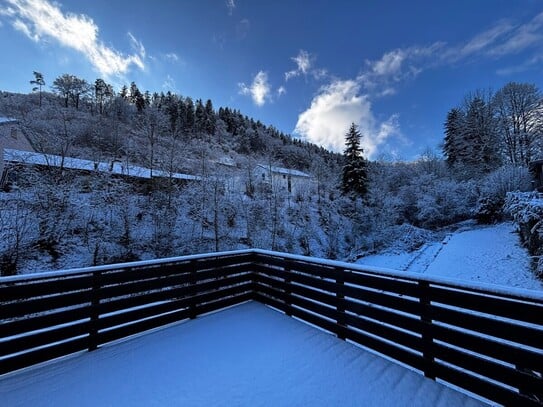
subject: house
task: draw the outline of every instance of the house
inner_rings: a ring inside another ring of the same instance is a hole
[[[15,150],[28,153],[35,151],[31,144],[21,130],[18,120],[2,117],[0,117],[0,189],[4,184],[8,177],[9,167],[4,163],[7,162],[5,155],[6,155],[6,151]]]
[[[268,165],[258,164],[254,170],[253,173],[256,182],[271,185],[287,191],[291,193],[295,192],[299,188],[308,186],[311,182],[312,178],[309,174],[297,170]]]
[[[533,161],[529,163],[529,169],[532,175],[532,184],[534,189],[540,192],[543,192],[543,159]]]
[[[15,173],[12,169],[23,166],[40,168],[49,167],[62,168],[62,171],[67,171],[78,174],[105,173],[111,176],[143,180],[149,180],[153,178],[170,178],[181,185],[191,181],[200,181],[201,177],[188,174],[176,173],[160,170],[152,170],[116,160],[109,162],[100,162],[83,159],[36,152],[20,129],[18,121],[0,117],[0,188],[9,185],[8,181],[13,178]]]

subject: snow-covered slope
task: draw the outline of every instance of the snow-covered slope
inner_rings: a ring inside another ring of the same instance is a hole
[[[531,289],[543,289],[543,283],[535,277],[530,269],[530,259],[527,251],[520,246],[519,238],[512,223],[502,223],[496,225],[460,231],[451,235],[447,235],[443,241],[425,245],[417,251],[410,253],[388,253],[369,256],[359,259],[358,263],[407,271],[500,285]]]

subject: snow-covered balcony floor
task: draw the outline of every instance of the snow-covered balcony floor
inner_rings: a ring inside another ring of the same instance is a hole
[[[229,309],[165,328],[98,349],[0,377],[0,405],[5,406],[244,406],[474,406],[482,403],[443,385],[361,349],[353,345],[255,302],[249,302]]]

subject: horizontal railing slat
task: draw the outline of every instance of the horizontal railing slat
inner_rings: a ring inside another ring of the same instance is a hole
[[[91,305],[55,312],[53,312],[38,316],[25,316],[24,318],[15,320],[7,321],[0,324],[0,331],[3,337],[7,337],[47,328],[58,325],[69,323],[78,320],[86,318],[90,315]]]
[[[20,353],[0,361],[0,374],[3,374],[30,366],[74,353],[88,348],[88,337],[83,337],[64,342],[55,343],[50,346],[24,353]]]
[[[478,293],[471,293],[464,290],[454,290],[449,288],[430,286],[428,290],[428,295],[431,301],[434,302],[467,309],[488,314],[499,317],[509,318],[536,324],[543,325],[543,320],[542,305],[505,298],[501,298],[490,293],[486,294]]]
[[[516,388],[522,387],[530,391],[542,392],[541,381],[536,379],[535,377],[519,370],[512,366],[508,366],[471,354],[437,343],[433,343],[433,350],[435,358],[459,367],[465,370],[467,375],[473,372],[477,374],[497,381]]]
[[[543,349],[543,330],[528,326],[521,322],[506,321],[482,315],[476,315],[468,311],[464,310],[446,308],[441,306],[432,305],[430,311],[431,318],[435,321],[465,329],[523,344],[529,346]],[[543,312],[543,308],[538,312]]]
[[[98,305],[99,313],[102,314],[117,311],[124,308],[130,308],[152,302],[168,300],[174,298],[182,298],[188,296],[195,295],[201,292],[212,291],[226,286],[240,284],[247,282],[249,278],[249,274],[240,274],[232,277],[228,277],[223,279],[207,281],[202,283],[198,282],[180,287],[173,287],[168,290],[146,293],[137,293],[138,295],[120,299],[116,299],[106,302],[102,302]]]
[[[481,337],[470,333],[456,330],[450,327],[446,327],[434,324],[432,328],[434,339],[474,352],[508,363],[516,363],[527,368],[540,369],[543,365],[543,352],[525,348],[499,340]]]
[[[64,278],[34,282],[27,282],[3,286],[0,286],[0,298],[6,302],[17,300],[28,300],[34,297],[38,297],[51,295],[73,291],[87,290],[91,288],[92,284],[92,275],[86,274],[87,275],[72,276]]]
[[[169,313],[160,315],[156,317],[137,321],[136,322],[98,333],[98,344],[104,344],[110,342],[168,324],[180,321],[191,317],[192,313],[191,309],[182,309]],[[213,302],[208,303],[197,307],[195,312],[202,314],[220,309],[250,300],[251,296],[249,292],[240,294]]]
[[[437,361],[434,368],[438,376],[443,380],[464,389],[479,395],[490,400],[499,400],[499,403],[506,406],[515,406],[532,407],[541,406],[540,403],[515,391],[475,376],[470,375],[463,371],[446,365]]]
[[[53,327],[49,329],[25,335],[21,335],[4,341],[0,341],[0,356],[3,356],[50,344],[56,342],[62,341],[79,336],[87,334],[89,330],[89,321],[87,320],[65,326],[57,327]]]
[[[167,302],[150,305],[146,307],[129,310],[121,313],[117,313],[110,315],[106,315],[100,318],[98,322],[98,329],[103,329],[127,323],[173,311],[186,308],[200,304],[235,295],[250,291],[250,283],[240,285],[227,288],[185,298],[172,300]]]
[[[4,304],[0,307],[0,319],[4,320],[42,312],[49,312],[55,309],[65,308],[85,305],[91,302],[92,295],[90,290],[80,292],[76,292],[67,294],[60,294],[49,297],[27,300],[29,301],[22,300],[14,303]]]

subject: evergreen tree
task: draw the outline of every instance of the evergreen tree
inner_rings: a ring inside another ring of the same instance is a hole
[[[447,165],[451,168],[455,166],[459,158],[461,140],[463,133],[464,116],[462,111],[457,108],[453,108],[448,112],[445,124],[445,136],[443,148],[443,151],[446,158]]]
[[[99,113],[103,115],[103,108],[105,103],[108,99],[112,98],[114,93],[112,85],[108,84],[102,79],[98,78],[100,79],[96,79],[94,86],[94,96],[99,109]]]
[[[30,81],[30,84],[35,85],[37,86],[33,87],[32,91],[39,91],[39,105],[41,108],[42,102],[42,88],[45,84],[44,78],[42,73],[35,71],[33,71],[33,76],[34,74],[35,79]]]
[[[215,112],[214,112],[212,103],[210,99],[209,98],[206,102],[205,107],[205,129],[208,134],[213,135],[215,134],[216,126],[216,121]]]
[[[205,130],[205,109],[201,99],[196,100],[195,115],[194,125],[196,133],[203,133]]]
[[[445,124],[445,136],[443,150],[449,168],[453,170],[456,175],[463,179],[474,178],[489,173],[501,165],[500,144],[497,137],[495,111],[494,106],[491,102],[492,96],[478,90],[475,94],[467,96],[463,107],[451,109],[448,114]]]
[[[358,196],[362,197],[368,192],[367,166],[367,162],[363,155],[363,150],[360,144],[361,139],[361,135],[356,126],[353,122],[346,136],[346,147],[344,154],[345,164],[343,168],[341,189],[344,194],[349,194],[353,197]]]
[[[195,111],[194,104],[192,98],[188,97],[185,100],[185,107],[184,111],[185,115],[184,122],[184,131],[186,134],[190,134],[194,131],[195,119]]]
[[[124,100],[128,100],[128,87],[125,85],[123,85],[119,93],[119,96]]]

